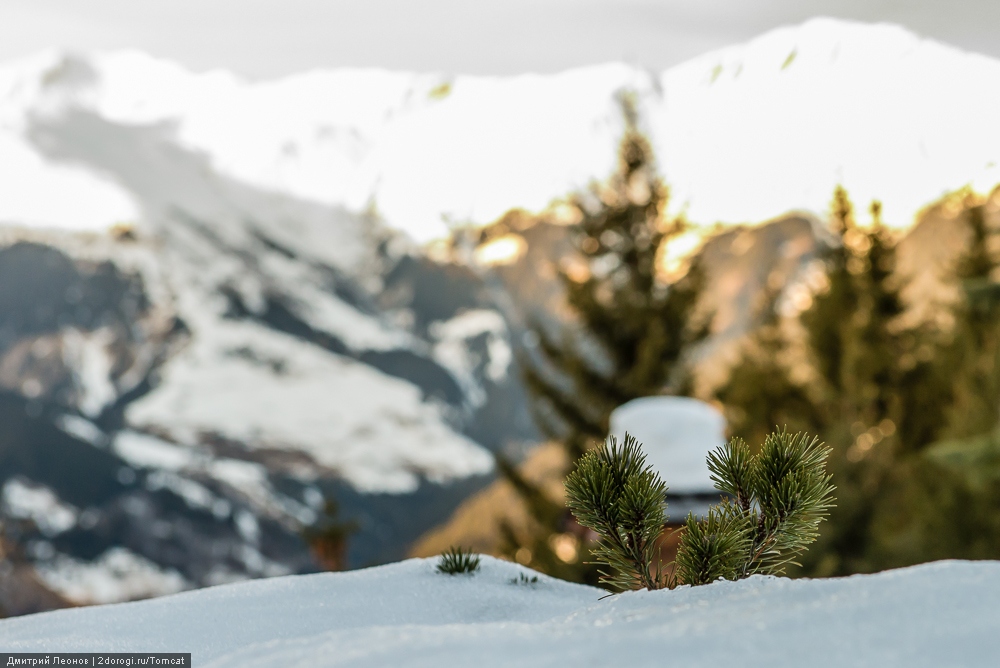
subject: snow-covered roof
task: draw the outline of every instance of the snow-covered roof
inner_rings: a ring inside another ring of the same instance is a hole
[[[65,610],[0,621],[0,634],[5,652],[191,652],[194,665],[245,668],[283,666],[562,666],[566,665],[718,667],[732,665],[777,668],[869,666],[885,667],[996,666],[1000,617],[995,601],[1000,600],[1000,563],[948,561],[871,575],[815,580],[755,576],[747,580],[665,591],[629,593],[601,600],[604,591],[537,575],[518,565],[485,557],[479,573],[454,576],[436,574],[434,559],[418,559],[355,572],[286,577],[220,586],[141,602]]]
[[[723,415],[713,406],[692,398],[655,396],[637,399],[624,404],[611,413],[610,432],[621,441],[627,431],[641,443],[649,464],[658,472],[668,486],[670,495],[702,494],[715,492],[706,461],[706,454],[724,443],[726,424]]]

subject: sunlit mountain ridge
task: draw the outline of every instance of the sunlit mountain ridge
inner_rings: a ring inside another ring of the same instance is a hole
[[[842,183],[860,203],[880,198],[888,224],[907,227],[918,210],[944,193],[969,184],[983,191],[1000,180],[1000,61],[923,39],[898,26],[815,19],[804,24],[775,30],[747,43],[719,50],[657,74],[620,63],[589,67],[554,75],[479,77],[348,69],[310,72],[270,82],[249,83],[227,72],[190,73],[177,65],[136,52],[77,54],[51,51],[0,67],[0,220],[38,225],[100,228],[122,220],[141,222],[143,212],[128,189],[83,158],[69,163],[48,157],[32,138],[32,126],[74,110],[87,110],[113,123],[154,126],[178,145],[204,155],[211,170],[258,187],[356,211],[373,211],[422,242],[446,235],[449,226],[488,223],[512,207],[539,210],[561,195],[611,172],[622,124],[619,95],[630,91],[637,98],[641,125],[650,136],[674,195],[671,206],[699,224],[757,222],[794,210],[823,212],[835,184]],[[55,190],[63,193],[57,202],[45,194]]]

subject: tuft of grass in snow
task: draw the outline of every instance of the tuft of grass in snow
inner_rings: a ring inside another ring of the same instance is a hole
[[[460,574],[470,574],[475,572],[479,569],[480,563],[480,556],[472,553],[471,549],[467,551],[460,547],[453,546],[445,552],[441,554],[437,566],[437,572],[451,575]]]
[[[532,586],[538,583],[538,576],[536,575],[529,578],[529,577],[520,571],[517,578],[511,578],[509,582],[513,585],[521,585]]]

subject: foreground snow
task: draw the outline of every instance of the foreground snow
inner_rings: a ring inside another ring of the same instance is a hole
[[[643,665],[724,666],[993,666],[999,647],[1000,562],[940,562],[867,576],[822,580],[796,580],[756,577],[747,581],[668,591],[631,593],[601,600],[602,591],[539,576],[537,584],[518,583],[518,575],[528,570],[486,557],[480,572],[470,577],[437,575],[433,560],[414,560],[361,571],[280,578],[217,587],[142,602],[54,612],[0,622],[0,636],[6,651],[190,651],[198,666],[294,666],[331,665],[454,666]]]

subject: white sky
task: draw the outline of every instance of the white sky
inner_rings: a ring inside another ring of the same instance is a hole
[[[918,33],[967,49],[999,57],[1000,0],[323,0],[0,0],[0,61],[54,46],[84,49],[133,47],[178,61],[196,70],[224,67],[253,78],[271,77],[317,67],[358,66],[474,74],[510,74],[530,71],[549,72],[617,59],[659,70],[712,49],[746,40],[774,27],[820,15],[899,23]]]

